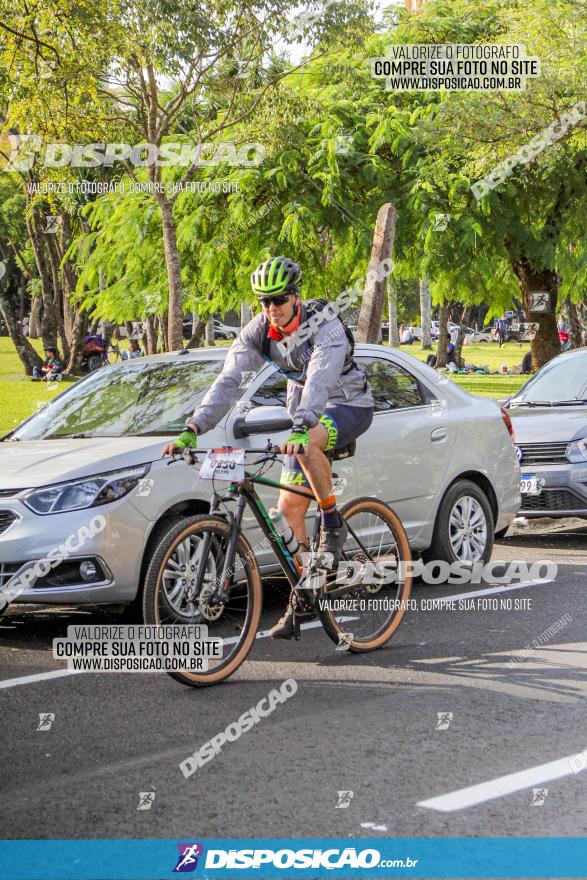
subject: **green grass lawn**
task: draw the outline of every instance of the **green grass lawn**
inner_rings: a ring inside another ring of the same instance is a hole
[[[0,337],[0,435],[12,429],[53,396],[70,384],[65,380],[58,383],[31,382],[30,378],[24,375],[22,366],[9,337]],[[463,349],[466,361],[496,369],[503,363],[509,367],[520,363],[524,353],[529,349],[529,343],[520,348],[511,343],[504,345],[501,350],[495,343],[470,345]],[[505,397],[515,392],[527,378],[523,376],[479,376],[473,375],[454,377],[454,381],[471,393],[496,398]],[[417,343],[410,346],[401,346],[402,350],[424,361],[430,352],[424,351]],[[41,355],[42,347],[40,340],[30,340]],[[121,339],[120,346],[127,349],[127,341]]]
[[[487,366],[491,370],[497,370],[503,363],[509,368],[520,365],[524,354],[530,350],[530,343],[524,343],[519,347],[514,343],[505,343],[500,349],[497,343],[480,343],[463,347],[463,357],[466,363],[471,363],[477,366]],[[470,393],[482,396],[497,398],[507,397],[517,391],[527,380],[529,376],[517,375],[478,375],[473,373],[466,375],[456,375],[452,377],[453,381]],[[423,351],[419,343],[400,346],[401,350],[424,361],[431,352]],[[432,353],[436,353],[436,343],[433,343]]]

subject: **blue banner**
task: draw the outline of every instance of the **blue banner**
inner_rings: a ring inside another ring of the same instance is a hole
[[[339,839],[257,838],[253,839],[187,839],[177,840],[22,840],[0,841],[0,880],[161,880],[186,875],[201,879],[234,880],[239,877],[255,879],[274,878],[316,880],[320,878],[362,878],[366,880],[393,878],[469,878],[585,878],[587,874],[587,839],[581,838]]]

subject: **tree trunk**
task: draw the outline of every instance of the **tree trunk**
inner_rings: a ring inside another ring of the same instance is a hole
[[[43,232],[43,240],[46,248],[51,276],[51,285],[53,292],[53,306],[58,333],[61,340],[62,353],[64,362],[69,360],[70,352],[70,348],[65,327],[64,314],[64,310],[60,269],[60,259],[54,233]]]
[[[54,300],[54,292],[51,285],[50,270],[47,264],[47,258],[43,241],[39,231],[37,214],[34,208],[26,216],[27,227],[41,284],[43,307],[43,315],[41,325],[41,332],[44,348],[57,346],[57,339],[58,323],[56,318]]]
[[[41,322],[42,300],[42,296],[36,296],[32,298],[30,322],[29,327],[29,337],[31,338],[38,339],[41,334]]]
[[[17,276],[17,270],[12,255],[6,255],[7,270],[6,278],[0,281],[0,311],[6,323],[11,340],[24,367],[27,375],[32,375],[33,367],[42,365],[42,360],[26,337],[22,334],[22,326],[18,320],[15,291],[10,295],[8,280]]]
[[[582,336],[577,305],[567,298],[566,302],[569,318],[569,334],[572,348],[578,348],[582,346]]]
[[[439,335],[436,360],[436,367],[446,367],[447,363],[447,347],[449,339],[447,324],[450,305],[449,303],[444,303],[440,306],[439,315]]]
[[[108,344],[111,341],[115,327],[113,323],[107,319],[102,319],[102,336]]]
[[[357,342],[374,343],[381,343],[381,330],[383,303],[387,282],[387,276],[380,271],[382,261],[387,260],[391,263],[394,243],[397,212],[394,206],[390,203],[386,203],[379,210],[376,221],[372,247],[356,336]]]
[[[471,311],[471,307],[467,306],[463,310],[460,320],[458,335],[455,343],[454,356],[455,363],[457,367],[462,368],[464,367],[464,361],[462,355],[462,350],[467,327],[469,323]]]
[[[207,326],[207,322],[203,321],[198,318],[196,326],[193,330],[191,338],[186,343],[185,348],[198,348],[202,338]]]
[[[422,335],[422,348],[427,350],[432,348],[431,333],[431,295],[429,285],[427,279],[421,279],[419,287],[420,293],[420,307]]]
[[[531,346],[533,372],[537,370],[560,352],[560,343],[556,321],[556,313],[558,294],[558,280],[555,273],[550,270],[534,271],[526,259],[513,262],[513,269],[519,281],[524,300],[526,321],[539,324]],[[532,300],[532,294],[547,292],[550,296],[547,311],[533,311]]]
[[[75,317],[75,313],[71,306],[69,293],[64,290],[63,293],[63,321],[66,339],[69,345],[71,346],[73,337],[73,329]]]
[[[241,329],[245,327],[247,323],[251,320],[252,316],[250,307],[245,301],[241,302],[240,317],[240,323]]]
[[[69,344],[73,347],[73,339],[74,327],[77,316],[77,310],[71,305],[70,296],[75,292],[77,284],[77,277],[74,267],[69,260],[63,258],[72,240],[72,232],[69,217],[64,212],[61,216],[61,230],[59,238],[56,242],[60,261],[63,296],[63,317],[66,336]],[[87,325],[87,317],[83,326]]]
[[[149,356],[157,353],[157,333],[155,325],[156,317],[152,315],[147,316],[146,326],[145,341],[146,351]]]
[[[399,348],[399,338],[397,316],[397,289],[394,282],[390,279],[388,279],[388,301],[389,323],[389,343],[390,347]]]
[[[173,207],[165,195],[160,194],[157,199],[162,218],[162,228],[164,249],[168,279],[168,321],[166,350],[180,350],[183,346],[182,326],[183,322],[183,291],[181,279],[180,259],[177,243]]]
[[[83,338],[86,333],[88,320],[87,315],[78,308],[74,316],[71,335],[71,342],[69,360],[65,371],[70,374],[81,374],[81,365],[83,357]]]
[[[167,329],[169,325],[161,315],[157,317],[158,330],[162,340],[163,351],[170,351],[168,343],[168,338]],[[183,338],[182,340],[178,350],[183,348]]]
[[[205,332],[205,338],[206,346],[215,346],[215,337],[214,320],[212,314],[208,319],[206,323]]]

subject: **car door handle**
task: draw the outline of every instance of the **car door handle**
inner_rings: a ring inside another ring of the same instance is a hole
[[[447,429],[443,427],[440,427],[431,432],[430,438],[432,442],[441,442],[447,439],[448,435]]]

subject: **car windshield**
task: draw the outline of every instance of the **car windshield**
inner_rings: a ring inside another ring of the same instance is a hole
[[[579,352],[554,359],[541,368],[521,392],[512,399],[512,404],[516,405],[525,403],[532,404],[565,402],[577,400],[582,402],[587,396],[587,352]]]
[[[151,434],[172,434],[181,430],[187,416],[191,414],[223,367],[223,359],[180,360],[172,362],[135,362],[101,369],[71,387],[66,393],[50,402],[14,433],[10,439],[24,440],[49,439],[77,436],[91,437]]]

